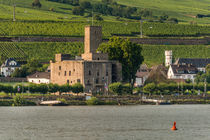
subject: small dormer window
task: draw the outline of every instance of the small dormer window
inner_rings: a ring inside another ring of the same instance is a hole
[[[191,70],[188,70],[188,73],[193,74],[195,74],[195,71]]]
[[[179,70],[177,71],[179,74],[183,74],[185,72],[183,70]]]

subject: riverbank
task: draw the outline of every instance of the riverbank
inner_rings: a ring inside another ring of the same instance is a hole
[[[163,96],[157,95],[148,96],[146,95],[143,96],[139,95],[124,95],[120,96],[108,95],[101,95],[95,96],[95,97],[88,100],[85,96],[81,96],[63,95],[60,96],[56,95],[39,95],[41,94],[34,95],[30,94],[26,95],[22,94],[24,95],[18,94],[20,95],[14,95],[0,96],[0,106],[40,106],[42,101],[60,101],[60,103],[58,104],[49,104],[47,105],[58,106],[78,106],[83,105],[81,106],[88,105],[142,105],[169,104],[210,104],[210,95],[206,95],[205,97],[196,95],[178,95],[180,96],[168,95]]]

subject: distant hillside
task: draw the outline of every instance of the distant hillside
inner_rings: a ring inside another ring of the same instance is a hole
[[[114,0],[119,4],[120,4],[132,7],[136,7],[140,10],[145,9],[152,11],[152,15],[158,17],[162,15],[167,15],[171,18],[176,18],[180,21],[185,23],[194,22],[202,24],[210,24],[210,17],[196,18],[196,15],[199,14],[210,15],[210,9],[209,0],[153,0]],[[14,0],[17,6],[16,11],[16,15],[17,19],[32,20],[60,20],[64,21],[75,20],[80,20],[84,21],[91,20],[91,17],[87,18],[88,14],[87,11],[84,16],[80,16],[72,15],[72,10],[74,6],[67,4],[65,4],[43,0],[40,0],[42,7],[40,8],[32,8],[32,0]],[[0,0],[0,19],[12,19],[12,15],[13,5],[12,0]],[[105,15],[103,15],[104,20],[116,20],[116,17]],[[102,0],[85,0],[94,3],[101,1]]]

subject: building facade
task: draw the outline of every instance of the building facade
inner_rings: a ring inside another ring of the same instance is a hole
[[[193,81],[194,81],[195,78],[197,73],[198,73],[198,69],[194,66],[189,64],[187,65],[181,65],[177,64],[179,65],[170,65],[167,75],[168,75],[168,79],[182,79],[186,80],[189,79]]]
[[[135,86],[140,87],[138,86],[143,86],[145,82],[149,76],[151,69],[150,70],[146,64],[142,64],[141,66],[140,64],[140,68],[137,70],[136,77],[136,81]]]
[[[28,76],[27,77],[27,81],[31,83],[39,84],[44,83],[45,84],[49,84],[50,82],[50,73],[48,72],[37,72]]]
[[[6,60],[1,66],[1,75],[5,77],[7,77],[11,76],[14,71],[18,68],[20,68],[20,66],[18,62],[13,58],[10,58]]]
[[[122,68],[121,64],[117,61],[112,61],[108,60],[108,54],[104,54],[96,51],[98,47],[102,41],[102,28],[98,26],[86,26],[85,29],[85,41],[84,54],[82,54],[82,57],[77,57],[76,59],[72,60],[69,55],[60,54],[56,54],[55,58],[55,62],[50,61],[51,77],[51,83],[55,83],[60,85],[65,84],[69,84],[71,85],[77,83],[81,83],[85,88],[85,92],[105,92],[107,89],[109,84],[113,82],[121,81],[122,79]]]

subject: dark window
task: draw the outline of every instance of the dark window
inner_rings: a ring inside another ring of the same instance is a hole
[[[108,76],[108,70],[106,73],[106,76]]]
[[[91,75],[91,71],[89,69],[89,75]]]
[[[72,70],[75,71],[75,69]]]
[[[71,71],[69,71],[69,76],[71,76]]]
[[[77,79],[77,83],[80,83],[80,79]]]
[[[60,72],[58,74],[60,77]]]
[[[67,80],[68,85],[69,84],[69,80]]]
[[[61,70],[61,66],[59,66],[59,70]]]
[[[87,82],[88,86],[90,83],[89,79]]]
[[[98,59],[99,61],[99,58]]]
[[[97,76],[99,76],[99,72],[97,72]]]
[[[97,77],[96,82],[97,85],[99,83],[99,79]]]
[[[66,70],[64,73],[64,76],[66,76]]]

